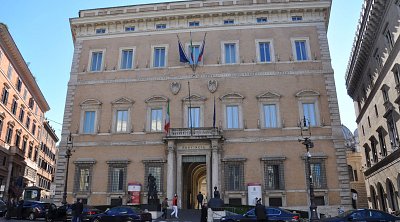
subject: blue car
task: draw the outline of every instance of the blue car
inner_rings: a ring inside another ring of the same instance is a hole
[[[283,209],[276,207],[266,207],[265,210],[268,216],[268,221],[290,222],[298,222],[299,220],[299,214],[293,213],[284,209]],[[255,208],[253,208],[246,212],[245,214],[241,215],[240,214],[227,216],[221,218],[221,222],[239,222],[252,221],[256,221]]]
[[[131,206],[121,206],[117,207],[114,207],[102,213],[95,215],[92,220],[94,222],[141,222],[152,221],[152,216],[150,213],[146,212],[142,212],[141,210]]]
[[[343,213],[335,217],[327,218],[321,220],[321,222],[337,222],[354,221],[375,222],[395,222],[400,221],[400,218],[382,211],[370,209],[358,209],[356,210],[350,210]]]

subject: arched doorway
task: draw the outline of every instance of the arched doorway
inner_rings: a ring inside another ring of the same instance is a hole
[[[377,187],[378,191],[379,199],[380,206],[380,210],[385,211],[387,211],[386,201],[384,193],[385,193],[383,187],[381,183],[378,183]]]
[[[396,211],[400,208],[398,206],[397,195],[395,193],[395,189],[393,184],[391,180],[389,179],[387,179],[386,182],[387,194],[389,205],[392,211]]]
[[[374,209],[378,209],[377,201],[376,197],[377,197],[375,189],[371,184],[370,189],[370,193],[372,205],[373,210]]]
[[[196,208],[197,202],[197,195],[200,191],[206,199],[207,191],[207,171],[206,167],[205,156],[184,156],[182,165],[183,169],[182,174],[183,172],[182,195],[182,208],[188,209],[192,209]]]

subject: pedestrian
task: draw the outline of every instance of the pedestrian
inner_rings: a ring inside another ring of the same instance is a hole
[[[341,205],[338,209],[338,215],[340,215],[344,213],[344,210],[342,206]]]
[[[76,203],[75,204],[75,210],[73,210],[73,219],[74,219],[76,220],[72,222],[81,222],[82,220],[83,204],[81,200],[82,199],[78,199]]]
[[[264,205],[262,204],[261,203],[261,199],[262,198],[258,199],[255,207],[255,213],[257,220],[257,221],[261,222],[265,222],[268,221],[266,209]]]
[[[77,206],[77,202],[76,202],[71,205],[72,217],[72,222],[77,222],[77,219],[78,221],[76,214],[77,216],[76,210]]]
[[[21,220],[23,218],[22,214],[23,216],[23,211],[24,199],[23,201],[22,197],[18,203],[17,210],[17,218]]]
[[[207,203],[203,203],[202,207],[201,208],[201,218],[200,222],[207,222],[208,216],[208,210]]]
[[[162,213],[162,218],[167,219],[167,211],[169,206],[168,203],[168,199],[166,196],[162,203],[162,209],[163,215]]]
[[[173,212],[171,214],[171,218],[175,213],[175,218],[178,218],[178,198],[177,194],[175,194],[172,200],[172,204]]]
[[[203,205],[203,200],[204,198],[201,192],[199,192],[199,194],[197,196],[198,205],[198,209],[201,209],[202,203]]]

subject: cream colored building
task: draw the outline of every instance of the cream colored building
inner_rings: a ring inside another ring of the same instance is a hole
[[[400,80],[399,51],[400,47],[399,34],[400,2],[392,0],[365,0],[348,67],[346,79],[346,87],[355,104],[359,136],[359,143],[363,150],[363,168],[368,196],[369,207],[390,212],[399,210],[400,172],[400,155],[398,131],[400,96]]]
[[[255,201],[249,198],[247,184],[259,184],[262,189],[259,195],[265,204],[295,209],[309,210],[309,199],[305,163],[306,148],[300,142],[300,121],[305,115],[309,121],[315,146],[311,151],[316,200],[319,213],[335,215],[340,205],[350,209],[351,201],[346,156],[327,37],[331,1],[257,0],[206,0],[163,3],[83,10],[79,11],[79,17],[70,19],[71,29],[74,42],[74,54],[68,88],[56,180],[57,185],[55,201],[62,202],[66,164],[65,152],[67,136],[72,133],[74,151],[70,160],[67,189],[68,203],[79,197],[91,205],[115,203],[120,196],[129,205],[128,183],[141,183],[140,203],[147,203],[147,183],[149,173],[155,176],[160,199],[178,194],[180,208],[194,208],[196,194],[201,190],[210,200],[213,187],[217,187],[225,204],[251,204]],[[191,36],[197,57],[206,32],[204,57],[194,73],[188,64],[180,63],[178,48],[178,34],[184,48],[189,51]],[[167,136],[163,129],[169,103],[171,128]]]

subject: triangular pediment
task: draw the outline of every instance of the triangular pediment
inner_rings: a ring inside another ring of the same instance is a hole
[[[269,91],[266,92],[261,94],[260,94],[255,97],[258,99],[278,99],[282,96],[280,94]]]
[[[148,103],[164,102],[168,102],[168,98],[163,96],[153,96],[151,97],[146,99],[145,102]]]
[[[205,101],[206,99],[206,98],[197,94],[194,94],[190,96],[190,100],[193,101]],[[183,101],[189,101],[189,96],[185,97],[184,96]]]
[[[84,101],[79,105],[83,106],[94,105],[100,105],[102,104],[99,100],[95,99],[88,99]]]
[[[307,90],[302,90],[297,93],[296,92],[296,97],[313,97],[320,96],[320,93],[316,91],[309,89],[305,89]]]
[[[220,97],[221,100],[236,99],[238,99],[243,100],[245,97],[239,93],[233,92],[231,93],[229,93],[224,95]]]
[[[113,101],[112,104],[132,104],[135,102],[125,97],[122,97],[118,99]]]

